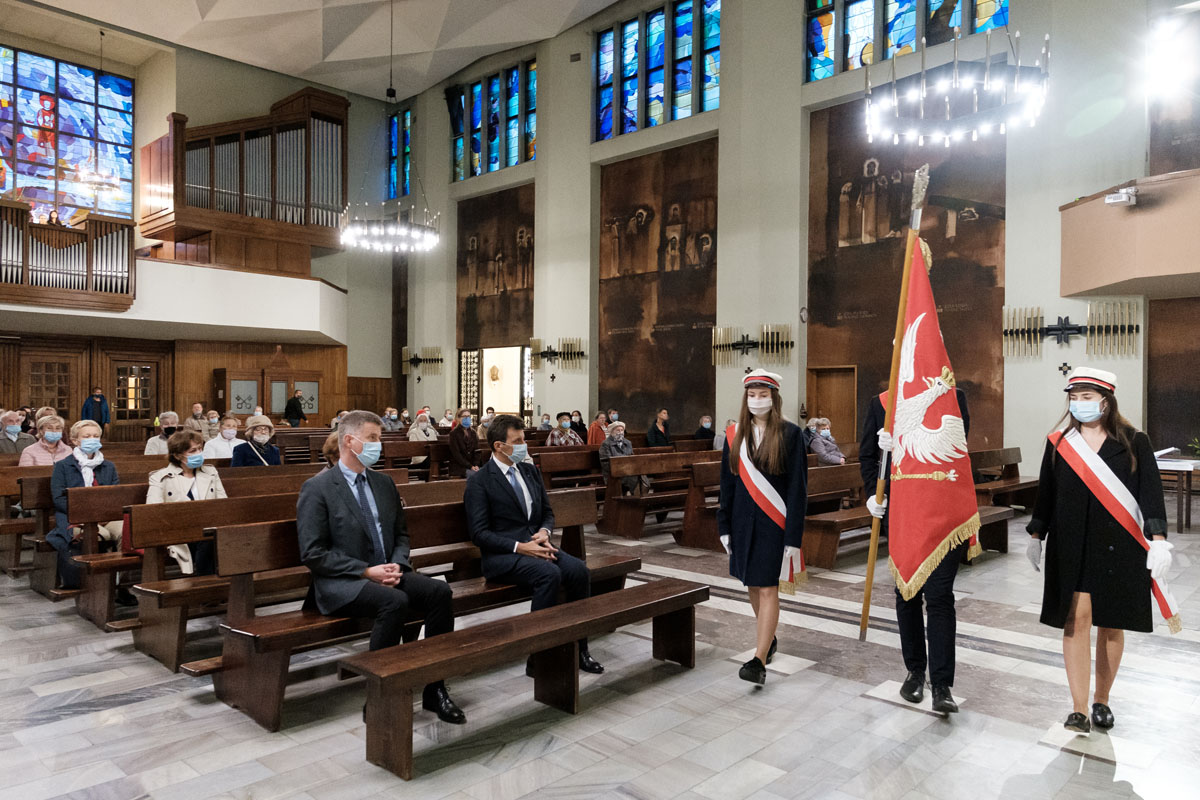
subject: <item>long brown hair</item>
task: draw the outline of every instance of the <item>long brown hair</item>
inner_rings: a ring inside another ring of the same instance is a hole
[[[1129,421],[1120,414],[1117,399],[1111,391],[1095,385],[1088,385],[1086,389],[1094,391],[1102,397],[1105,407],[1099,422],[1108,435],[1123,445],[1130,454],[1132,462],[1131,471],[1137,471],[1136,454],[1132,446],[1132,439],[1136,429]],[[1079,431],[1083,425],[1070,413],[1070,401],[1068,393],[1067,408],[1064,414],[1054,426],[1054,430],[1074,430]],[[1081,387],[1077,391],[1082,391],[1086,387]]]
[[[778,389],[770,388],[772,407],[766,416],[764,433],[760,445],[755,445],[751,427],[754,423],[754,417],[749,410],[747,400],[747,392],[744,391],[736,432],[730,444],[730,468],[734,476],[738,474],[739,457],[743,440],[745,440],[749,457],[756,467],[765,474],[781,475],[786,465],[786,455],[783,436],[784,426],[781,398]]]

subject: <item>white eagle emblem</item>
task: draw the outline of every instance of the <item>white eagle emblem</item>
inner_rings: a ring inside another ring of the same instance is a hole
[[[953,390],[956,381],[948,367],[943,367],[940,376],[923,378],[927,388],[914,396],[903,397],[903,387],[915,379],[915,355],[918,330],[926,314],[922,313],[907,329],[902,343],[900,369],[898,384],[902,391],[897,398],[893,430],[894,445],[893,458],[898,471],[904,459],[910,457],[924,464],[948,463],[967,455],[966,437],[962,419],[953,415],[943,415],[939,426],[933,429],[924,423],[927,412],[936,399]]]

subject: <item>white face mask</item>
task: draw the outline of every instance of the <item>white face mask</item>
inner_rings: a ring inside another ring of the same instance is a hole
[[[229,440],[233,440],[237,435],[237,428],[226,428],[221,430],[221,435],[223,439]]]
[[[421,430],[425,430],[429,428],[430,423],[429,423],[425,421],[422,421],[418,423],[419,427]]]
[[[254,441],[260,444],[260,445],[264,445],[268,443],[270,439],[270,434],[259,433],[253,436]]]
[[[754,416],[762,416],[768,413],[773,407],[773,400],[769,397],[747,397],[747,407]]]

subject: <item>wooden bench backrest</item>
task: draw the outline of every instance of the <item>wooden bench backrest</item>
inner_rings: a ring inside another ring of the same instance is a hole
[[[548,474],[570,471],[594,471],[599,470],[600,466],[599,452],[597,447],[587,450],[579,448],[545,448],[537,457],[538,465],[542,472]]]
[[[690,452],[714,450],[713,440],[705,439],[679,439],[673,442],[673,447],[676,452]]]
[[[721,461],[704,461],[706,462],[695,463],[690,466],[692,485],[702,487],[719,486],[721,478]]]
[[[436,481],[401,485],[397,487],[401,497],[404,501],[406,508],[413,506],[461,502],[464,495],[467,479],[452,479],[454,480]]]
[[[610,460],[610,473],[613,479],[637,475],[656,475],[687,470],[691,464],[706,461],[719,461],[722,455],[714,450],[696,452],[668,453],[615,457]]]
[[[1021,463],[1021,453],[1020,448],[1008,448],[974,451],[969,454],[973,473],[983,469],[994,469],[1017,465]]]
[[[807,488],[810,495],[847,490],[856,490],[862,487],[862,477],[858,464],[845,464],[847,465],[816,467],[808,470],[808,481]]]
[[[295,517],[298,492],[201,501],[134,505],[127,507],[132,547],[139,549],[203,541],[205,528],[244,522],[267,521]]]
[[[551,446],[547,445],[537,446],[530,446],[529,451],[530,455],[543,455],[547,453],[576,453],[599,452],[599,445],[585,445],[567,445]]]
[[[385,459],[423,457],[427,455],[432,442],[410,441],[406,439],[392,439],[383,442],[382,454]]]
[[[53,471],[53,466],[5,467],[0,468],[0,496],[19,497],[22,492],[19,482],[22,477],[38,478],[43,477],[48,479]],[[109,459],[116,467],[119,475],[127,473],[134,474],[141,472],[148,473],[167,464],[166,456],[145,456],[139,455],[121,458]],[[228,465],[228,459],[223,462]]]

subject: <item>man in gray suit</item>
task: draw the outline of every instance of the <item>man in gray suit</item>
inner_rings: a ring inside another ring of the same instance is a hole
[[[446,583],[415,572],[409,560],[409,539],[401,500],[392,480],[369,469],[380,456],[382,420],[369,411],[352,411],[339,422],[339,460],[335,466],[304,482],[297,505],[297,523],[301,558],[312,574],[310,598],[322,614],[374,619],[369,649],[375,650],[400,644],[405,623],[415,614],[424,619],[427,638],[454,630],[451,589]],[[423,708],[435,712],[442,721],[458,724],[465,723],[465,715],[450,698],[442,680],[424,687]]]

